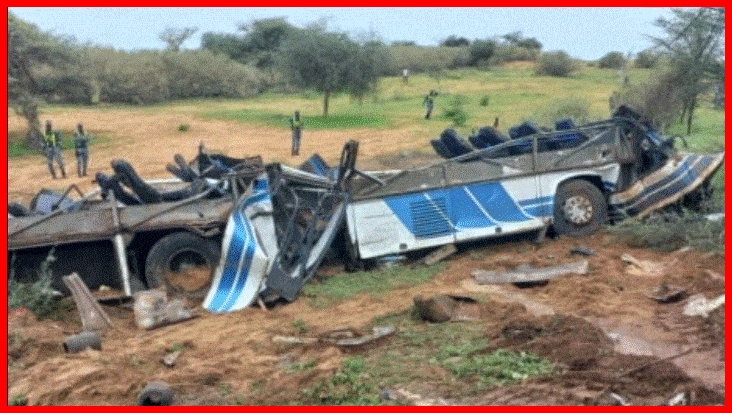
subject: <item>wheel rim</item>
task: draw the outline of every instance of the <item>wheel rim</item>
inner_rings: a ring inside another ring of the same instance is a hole
[[[213,266],[209,259],[199,252],[194,250],[183,250],[172,256],[169,261],[164,276],[166,286],[169,290],[186,295],[202,291],[210,286],[212,277]]]
[[[572,196],[565,200],[562,206],[562,211],[566,220],[571,223],[577,225],[584,225],[589,223],[592,219],[594,211],[590,200],[583,196]]]

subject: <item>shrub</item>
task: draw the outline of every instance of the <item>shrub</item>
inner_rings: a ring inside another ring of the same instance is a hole
[[[620,52],[609,52],[598,61],[598,67],[601,68],[619,69],[623,67],[626,61],[625,56]]]
[[[39,317],[45,317],[53,313],[59,308],[57,299],[58,293],[52,288],[52,281],[53,277],[50,268],[50,264],[56,260],[54,254],[55,248],[52,247],[46,259],[42,262],[38,279],[34,282],[30,283],[22,283],[17,281],[12,267],[14,263],[11,260],[11,270],[8,279],[8,287],[7,308],[10,309],[22,307],[26,307]]]
[[[557,121],[569,118],[573,120],[575,124],[580,125],[588,122],[591,103],[587,99],[574,97],[556,99],[545,107],[537,116],[540,119],[541,123],[552,124]]]
[[[178,127],[178,131],[184,132],[189,130],[190,127],[189,124],[180,124]]]
[[[625,105],[639,112],[656,127],[662,130],[668,125],[672,123],[681,110],[685,84],[683,80],[683,75],[672,71],[665,71],[654,74],[647,82],[626,87],[619,92],[614,94],[612,98],[611,106]]]
[[[635,59],[634,63],[636,67],[641,68],[650,69],[648,68],[653,68],[656,64],[659,58],[658,54],[650,50],[645,50],[638,53]]]
[[[564,77],[579,69],[577,62],[570,57],[565,51],[553,51],[541,55],[536,68],[536,74],[541,75],[546,75],[560,77]]]
[[[454,68],[464,66],[470,60],[469,55],[468,48],[464,47],[438,47],[416,46],[393,46],[388,48],[388,57],[382,75],[393,76],[401,76],[403,69],[407,69],[413,74],[427,72],[431,70],[442,70],[448,68]]]
[[[489,60],[492,65],[515,61],[536,61],[539,55],[539,49],[522,47],[514,45],[500,45],[496,47],[493,55]]]
[[[475,40],[469,49],[470,59],[470,65],[480,65],[482,62],[487,63],[490,58],[494,55],[496,48],[496,42],[491,40]]]
[[[483,107],[488,106],[489,102],[490,102],[490,98],[487,94],[480,98],[479,105]]]
[[[444,117],[451,120],[455,126],[463,126],[466,122],[468,118],[468,114],[463,108],[467,100],[464,96],[458,95],[454,95],[448,104],[448,105],[444,111]]]

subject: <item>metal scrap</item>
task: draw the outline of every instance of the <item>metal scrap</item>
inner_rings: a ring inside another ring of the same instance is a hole
[[[72,293],[72,295],[80,314],[82,322],[82,329],[85,331],[92,331],[101,330],[114,327],[111,320],[94,298],[84,282],[76,272],[62,278],[63,282]]]
[[[135,319],[135,323],[139,328],[146,329],[150,329],[192,318],[192,312],[185,308],[185,302],[180,299],[176,299],[168,301],[165,292],[161,290],[148,290],[135,293],[135,302],[133,308]]]
[[[352,347],[359,346],[374,342],[378,340],[386,337],[396,332],[396,327],[389,325],[387,326],[378,326],[373,328],[371,334],[357,336],[351,329],[341,329],[325,333],[319,337],[305,337],[283,336],[278,335],[271,338],[274,343],[287,344],[312,345],[318,343],[328,344],[343,347]]]
[[[714,299],[709,300],[702,294],[697,294],[690,297],[689,298],[683,310],[683,314],[687,316],[701,316],[706,318],[711,312],[725,304],[725,295],[723,294]]]
[[[669,303],[676,302],[683,298],[687,290],[684,288],[663,284],[646,296],[660,303]]]
[[[519,266],[513,271],[496,271],[474,270],[471,274],[475,279],[476,283],[481,284],[508,283],[526,283],[550,280],[558,276],[572,273],[582,275],[588,273],[589,263],[586,259],[581,261],[542,268],[533,268],[527,265]]]
[[[435,264],[454,254],[457,250],[454,244],[447,244],[433,251],[421,260],[421,263],[425,265],[430,266]]]

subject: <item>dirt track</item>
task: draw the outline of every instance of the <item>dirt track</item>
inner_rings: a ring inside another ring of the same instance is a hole
[[[661,404],[685,389],[696,404],[724,403],[724,310],[715,312],[709,319],[681,315],[684,302],[660,305],[645,295],[662,283],[674,284],[712,298],[724,293],[724,279],[714,279],[705,270],[724,275],[725,255],[688,251],[676,255],[626,248],[603,232],[586,239],[553,239],[538,247],[525,240],[464,247],[430,283],[398,289],[378,297],[363,294],[328,309],[312,308],[305,297],[267,312],[254,308],[221,316],[202,312],[198,318],[150,331],[135,329],[130,309],[105,306],[118,328],[103,335],[103,351],[90,350],[74,355],[64,355],[60,342],[68,335],[80,332],[79,315],[72,309],[64,321],[39,321],[21,310],[8,315],[8,396],[24,395],[30,404],[131,405],[146,382],[159,379],[172,384],[178,395],[176,404],[283,404],[298,400],[299,390],[337,371],[347,353],[330,346],[283,348],[272,345],[272,335],[293,335],[293,319],[301,319],[314,335],[338,327],[366,328],[375,317],[409,309],[416,294],[449,293],[473,295],[489,309],[479,323],[497,347],[533,351],[557,364],[556,375],[490,390],[480,395],[461,396],[429,380],[450,374],[434,365],[423,382],[404,385],[404,390],[450,404],[608,404],[611,391],[636,404]],[[95,171],[109,171],[109,160],[127,158],[144,178],[167,177],[164,166],[178,152],[191,159],[201,139],[208,147],[234,156],[260,154],[267,160],[285,160],[295,165],[315,150],[334,163],[345,139],[360,139],[360,165],[368,167],[399,166],[399,151],[427,151],[399,138],[419,131],[308,132],[299,158],[290,159],[287,131],[219,121],[200,121],[189,115],[155,115],[110,111],[104,119],[120,140],[92,146],[90,177],[52,181],[40,156],[10,160],[8,171],[9,201],[26,200],[41,187],[63,189],[72,182],[88,190]],[[578,242],[598,251],[590,258],[590,274],[559,277],[544,286],[523,289],[513,286],[479,286],[470,279],[472,269],[511,269],[520,264],[552,265],[578,259],[567,251]],[[626,265],[619,258],[624,253],[668,265],[660,278],[626,274]],[[54,115],[55,126],[70,129],[79,121],[91,126],[97,114],[76,110],[72,113]],[[691,348],[695,351],[670,362],[660,362],[622,378],[622,372]],[[282,367],[284,360],[316,360],[314,369],[294,373]],[[543,332],[524,342],[509,341],[504,332],[514,329]],[[183,350],[176,366],[168,369],[159,361],[171,349]],[[379,356],[379,345],[356,352],[368,356]],[[192,129],[184,134],[175,130],[180,123],[189,123]],[[8,121],[11,130],[23,127],[13,116]],[[66,152],[67,172],[73,172],[71,153]],[[320,275],[339,271],[325,268]],[[636,354],[622,355],[616,349]],[[418,403],[404,399],[398,403]]]

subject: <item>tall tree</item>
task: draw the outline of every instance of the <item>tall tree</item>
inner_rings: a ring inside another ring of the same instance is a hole
[[[353,73],[365,73],[364,67],[368,67],[368,63],[361,62],[360,57],[368,54],[363,53],[360,45],[352,40],[344,33],[327,32],[321,27],[310,27],[288,37],[281,47],[281,61],[283,69],[290,74],[294,82],[300,86],[312,88],[324,94],[323,105],[323,116],[327,117],[330,98],[337,93],[351,91],[361,86],[354,86],[353,80],[359,77]],[[356,63],[364,63],[363,67],[359,64],[360,69],[356,69]]]
[[[8,12],[8,46],[7,50],[8,60],[8,103],[14,110],[18,114],[26,119],[28,126],[26,134],[26,144],[32,148],[40,149],[42,145],[38,107],[45,103],[43,88],[39,81],[40,77],[38,73],[43,69],[47,70],[61,67],[70,61],[72,55],[70,46],[61,38],[43,32],[34,25],[16,17],[12,12]]]
[[[720,78],[720,63],[724,58],[725,11],[723,7],[706,7],[693,10],[672,8],[673,17],[669,19],[660,18],[654,23],[666,32],[666,38],[653,38],[657,45],[667,51],[670,57],[670,63],[677,78],[677,82],[683,86],[683,102],[681,114],[682,119],[687,125],[687,134],[691,133],[693,116],[700,95],[708,90],[716,82],[723,81],[723,73]]]
[[[179,28],[167,27],[164,31],[159,34],[159,39],[167,44],[167,49],[174,52],[178,52],[182,44],[194,34],[199,29],[196,27],[191,27]]]

